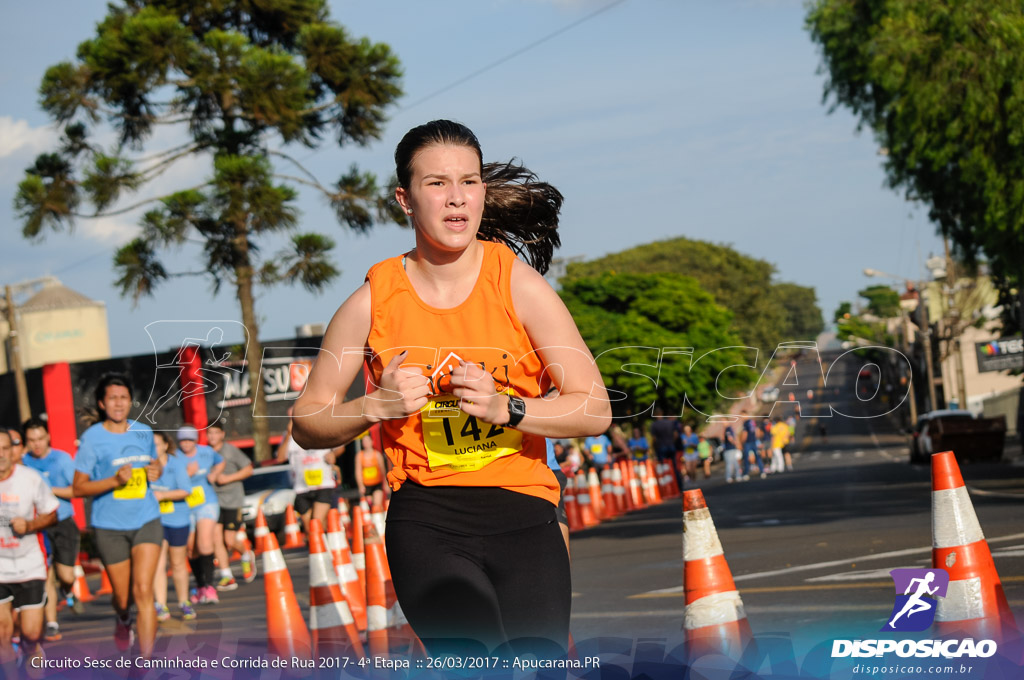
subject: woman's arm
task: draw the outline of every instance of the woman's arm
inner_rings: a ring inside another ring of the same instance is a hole
[[[173,489],[175,490],[161,491],[153,491],[157,501],[177,501],[184,500],[189,494],[189,492],[181,489]]]
[[[366,345],[371,323],[371,303],[369,283],[364,283],[337,311],[328,327],[319,353],[303,392],[294,404],[292,420],[292,435],[296,443],[303,448],[333,448],[351,441],[373,424],[385,419],[405,417],[417,411],[427,403],[428,381],[421,371],[404,370],[400,367],[406,353],[398,354],[384,369],[379,388],[366,396],[345,402],[347,391],[363,366]]]
[[[606,389],[594,359],[579,333],[574,321],[558,295],[541,275],[527,265],[517,260],[514,264],[511,277],[511,291],[516,313],[559,392],[555,398],[525,398],[526,414],[515,429],[548,437],[579,437],[604,433],[611,424],[611,409]],[[503,425],[508,422],[508,396],[493,394],[493,379],[473,364],[463,364],[453,377],[454,395],[464,398],[462,410],[492,424]]]
[[[112,490],[127,484],[132,475],[132,466],[125,463],[113,476],[93,481],[86,473],[76,470],[74,476],[72,486],[75,497],[95,496]]]

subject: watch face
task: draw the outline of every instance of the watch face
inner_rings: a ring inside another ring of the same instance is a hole
[[[521,398],[517,397],[510,397],[509,403],[509,407],[512,412],[521,415],[525,415],[525,402]]]

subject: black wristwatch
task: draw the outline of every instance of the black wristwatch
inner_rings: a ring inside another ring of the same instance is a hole
[[[524,400],[512,395],[508,395],[508,409],[509,419],[506,426],[515,428],[521,422],[526,413],[526,406]]]

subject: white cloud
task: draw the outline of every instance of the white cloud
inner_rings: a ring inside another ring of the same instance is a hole
[[[47,125],[34,128],[25,120],[16,120],[8,116],[0,116],[0,158],[6,158],[16,154],[20,155],[24,153],[36,154],[54,146],[59,135],[53,126]]]
[[[139,230],[137,224],[130,218],[99,217],[101,218],[83,219],[78,220],[78,228],[82,235],[92,240],[114,245],[123,243],[137,235]]]

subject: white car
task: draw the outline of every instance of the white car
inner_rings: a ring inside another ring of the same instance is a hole
[[[780,393],[779,388],[774,386],[766,388],[762,391],[760,398],[761,402],[774,402],[778,400]]]
[[[293,504],[295,499],[290,466],[285,464],[255,468],[253,475],[243,481],[245,496],[242,512],[242,518],[251,534],[254,528],[258,510],[261,506],[271,532],[280,533],[284,526],[284,515],[287,507]]]

